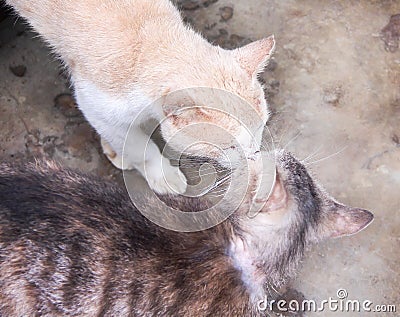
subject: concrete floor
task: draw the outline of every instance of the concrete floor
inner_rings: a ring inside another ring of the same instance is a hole
[[[381,39],[379,33],[389,21],[390,16],[400,12],[400,1],[391,0],[345,1],[312,0],[298,1],[291,0],[205,1],[183,1],[185,18],[209,39],[223,46],[230,48],[272,34],[276,35],[277,47],[273,62],[263,76],[271,105],[275,113],[269,124],[280,144],[292,151],[300,158],[306,158],[315,175],[331,194],[345,203],[374,211],[375,221],[368,229],[355,236],[327,242],[312,249],[292,286],[310,299],[321,300],[336,296],[337,289],[347,289],[348,299],[371,300],[374,304],[395,304],[400,311],[400,104],[400,50],[396,50],[396,37]],[[44,156],[58,160],[64,165],[99,174],[120,181],[120,173],[113,168],[101,154],[98,138],[68,98],[54,102],[56,95],[69,92],[68,83],[59,66],[39,39],[18,24],[12,29],[12,20],[8,19],[0,23],[0,159],[32,159],[36,156]],[[366,316],[366,313],[324,312],[317,316]],[[10,70],[10,66],[26,65],[26,74],[18,78]],[[392,313],[370,313],[369,316],[399,316]]]

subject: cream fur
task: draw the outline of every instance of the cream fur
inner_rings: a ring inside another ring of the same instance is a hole
[[[121,158],[126,134],[131,123],[139,113],[154,101],[176,90],[193,87],[210,87],[228,91],[246,100],[257,113],[263,123],[267,122],[269,114],[262,87],[256,79],[256,75],[267,62],[274,49],[274,39],[269,38],[254,42],[241,49],[230,51],[211,45],[198,34],[184,25],[177,9],[167,0],[34,0],[7,0],[9,4],[35,28],[60,57],[70,71],[78,104],[87,119],[102,137],[104,151],[112,162],[119,168],[136,168],[146,175],[151,187],[159,193],[174,191],[183,192],[187,186],[179,180],[183,176],[177,167],[173,167],[160,153],[153,142],[149,144],[151,155],[145,162],[140,147],[150,138],[135,127],[137,144],[131,146],[128,160],[123,163]],[[232,123],[218,117],[212,119],[222,127],[241,135],[239,142],[245,146],[249,155],[259,149],[259,142],[254,142],[247,137],[244,141],[241,127],[231,128]],[[188,124],[188,120],[171,121],[169,117],[161,125],[164,138]],[[148,115],[160,121],[171,113],[164,105],[150,106]],[[209,150],[200,148],[195,154],[212,156]],[[152,168],[144,173],[144,163]],[[228,111],[235,116],[235,106]],[[191,137],[188,141],[196,142],[196,136]],[[216,97],[214,103],[224,102]],[[182,105],[178,102],[172,112]],[[220,160],[219,154],[215,154],[215,159]]]

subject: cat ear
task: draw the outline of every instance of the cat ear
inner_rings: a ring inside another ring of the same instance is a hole
[[[287,214],[288,208],[288,194],[282,181],[276,169],[274,181],[271,191],[267,194],[262,193],[258,192],[261,198],[256,198],[251,206],[247,215],[251,218],[259,217],[260,221],[266,224],[275,225],[280,225],[283,221]]]
[[[238,61],[242,68],[246,70],[250,75],[254,77],[264,70],[275,48],[275,43],[274,36],[270,36],[270,37],[259,40],[248,44],[240,48],[234,50],[235,57]]]
[[[372,221],[374,217],[372,213],[366,210],[358,208],[354,208],[347,206],[334,202],[329,208],[325,215],[323,237],[338,237],[351,235],[357,233],[368,226]]]
[[[286,190],[278,173],[279,172],[276,172],[275,181],[271,192],[266,203],[265,207],[267,212],[270,211],[274,211],[282,209],[286,209],[288,200],[287,198],[288,196]]]
[[[262,209],[262,212],[272,212],[280,210],[285,210],[287,209],[288,199],[288,195],[280,176],[278,172],[276,170],[275,174],[275,178],[273,186],[271,191]]]

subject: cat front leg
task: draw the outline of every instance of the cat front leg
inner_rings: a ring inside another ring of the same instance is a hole
[[[106,140],[102,138],[101,141],[103,152],[113,165],[119,169],[126,169],[124,170],[137,169],[145,177],[150,187],[156,192],[160,194],[175,193],[181,194],[185,192],[187,186],[185,177],[178,167],[172,166],[167,158],[163,157],[152,140],[153,145],[148,145],[154,149],[151,150],[151,159],[146,160],[144,163],[136,162],[134,158],[130,158],[123,163],[122,156],[117,154]]]
[[[160,194],[165,194],[169,193],[176,194],[183,194],[186,190],[187,186],[186,182],[186,178],[179,168],[171,165],[170,161],[159,153],[158,147],[153,143],[158,153],[153,156],[150,160],[146,160],[145,165],[146,163],[145,170],[142,174],[146,179],[150,187],[156,192]]]
[[[85,115],[87,119],[95,128],[101,136],[101,142],[104,153],[114,166],[123,170],[137,169],[148,182],[151,189],[160,194],[173,193],[184,193],[186,189],[186,179],[178,167],[172,166],[167,158],[163,157],[155,143],[151,140],[149,135],[140,128],[141,119],[131,126],[132,122],[141,110],[141,105],[145,106],[150,102],[146,99],[136,103],[136,108],[132,107],[132,102],[115,98],[105,93],[89,82],[81,79],[75,80],[75,94],[79,107]],[[127,130],[129,134],[126,138]]]
[[[103,138],[101,138],[101,144],[103,152],[111,163],[117,168],[119,169],[123,169],[122,162],[122,156],[117,154],[113,149],[109,143]],[[126,168],[129,169],[131,168]]]
[[[112,163],[117,167],[123,169],[137,169],[147,181],[151,189],[160,194],[181,194],[185,192],[187,187],[186,178],[179,168],[171,165],[170,161],[166,157],[162,156],[158,147],[148,135],[142,131],[140,127],[131,127],[123,149],[123,157],[117,154],[107,142],[102,141],[104,143],[103,150]],[[111,148],[111,155],[109,154]]]

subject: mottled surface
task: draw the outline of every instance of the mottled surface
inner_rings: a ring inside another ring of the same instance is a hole
[[[115,174],[119,174],[102,154],[98,136],[76,108],[69,95],[59,95],[65,93],[70,93],[69,84],[64,71],[59,64],[35,34],[25,30],[22,24],[18,23],[13,28],[14,18],[8,18],[0,24],[0,146],[0,159],[15,159],[32,160],[36,157],[46,157],[55,159],[67,166],[97,173],[114,178]]]
[[[304,294],[306,298],[321,300],[336,296],[337,289],[347,289],[349,299],[371,300],[374,304],[397,304],[400,311],[400,199],[398,195],[400,183],[400,50],[387,49],[387,43],[396,35],[386,41],[381,32],[388,24],[391,16],[400,13],[400,2],[387,0],[351,1],[288,1],[266,0],[232,1],[181,1],[188,22],[192,23],[210,40],[229,48],[247,43],[251,40],[274,34],[277,42],[274,60],[263,77],[272,106],[276,114],[270,122],[271,129],[275,131],[277,141],[294,151],[298,157],[305,158],[327,190],[344,203],[369,209],[375,213],[375,221],[367,230],[353,237],[328,242],[313,249],[297,279],[292,286]],[[20,24],[11,32],[12,21],[6,20],[0,24],[0,158],[5,159],[17,158],[26,159],[43,155],[59,160],[65,165],[115,178],[118,174],[101,154],[98,138],[90,127],[69,105],[55,107],[55,96],[69,91],[68,84],[59,67],[42,43],[29,32],[22,33]],[[26,65],[26,72],[21,78],[14,75],[9,67]],[[330,313],[325,310],[321,316],[364,316],[366,313]],[[396,316],[388,313],[372,313],[371,316]]]
[[[391,16],[391,17],[388,24],[382,29],[381,34],[380,33],[382,39],[385,43],[385,47],[388,51],[393,52],[394,52],[399,48],[400,30],[400,14],[398,14]]]

